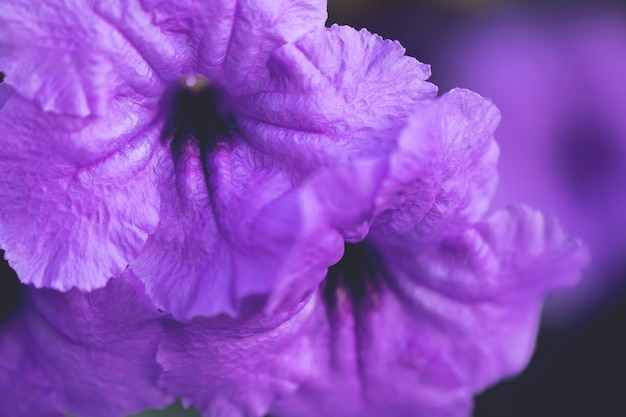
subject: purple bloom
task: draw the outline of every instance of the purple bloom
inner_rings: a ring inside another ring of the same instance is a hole
[[[39,399],[42,391],[54,398],[48,409],[110,416],[164,399],[154,383],[211,416],[260,416],[269,411],[285,416],[334,415],[467,415],[473,393],[522,368],[531,352],[542,297],[550,289],[573,282],[586,257],[580,242],[565,235],[554,221],[522,205],[483,219],[496,185],[498,149],[492,137],[500,116],[492,102],[461,88],[436,98],[436,87],[427,82],[429,67],[407,56],[400,44],[348,27],[323,28],[324,6],[313,1],[267,1],[108,2],[96,5],[59,1],[34,11],[26,1],[0,5],[0,66],[6,74],[0,106],[0,172],[6,192],[0,196],[0,244],[23,282],[64,291],[29,290],[28,302],[3,331],[0,348],[10,352],[15,337],[18,351],[31,365],[13,388]],[[123,367],[134,370],[127,388],[146,396],[134,396],[122,389],[94,404],[88,401],[93,385],[76,383],[84,378],[101,387],[115,384]],[[54,378],[57,363],[74,374],[62,380]],[[73,366],[64,364],[58,350],[72,352]],[[18,372],[1,361],[7,381]],[[97,367],[92,379],[83,372]],[[41,371],[48,377],[33,379]]]
[[[468,91],[455,90],[441,97],[418,105],[400,137],[398,149],[390,156],[391,166],[384,184],[399,185],[403,197],[376,217],[366,238],[347,245],[342,259],[329,269],[321,286],[288,316],[230,326],[206,319],[184,324],[171,320],[165,321],[165,338],[159,349],[158,360],[163,368],[160,384],[199,409],[205,415],[260,416],[269,410],[276,416],[367,416],[392,415],[465,416],[470,414],[472,395],[505,376],[516,374],[525,366],[532,351],[543,294],[554,288],[574,283],[587,256],[579,241],[565,235],[556,222],[524,206],[504,210],[483,221],[479,221],[493,183],[495,151],[492,135],[499,115],[491,103]]]
[[[395,146],[388,138],[398,131],[413,102],[435,95],[436,87],[423,81],[429,74],[428,67],[402,56],[401,47],[345,28],[323,29],[324,10],[314,1],[251,3],[216,2],[210,6],[191,1],[160,4],[110,3],[94,6],[62,3],[34,12],[27,2],[11,2],[2,6],[1,65],[12,93],[0,113],[3,131],[0,161],[6,191],[0,198],[0,244],[23,282],[62,290],[99,288],[130,265],[157,306],[179,318],[225,313],[235,315],[243,303],[277,305],[286,297],[300,298],[316,286],[327,268],[341,256],[343,235],[363,236],[366,229],[352,230],[363,221],[385,163],[358,162],[365,157],[373,158]],[[342,38],[362,38],[360,46],[399,62],[393,72],[377,65],[346,77],[338,59],[310,61],[305,54],[314,46],[326,45],[335,57],[341,55]],[[182,114],[183,101],[193,108],[194,99],[213,114],[205,125],[202,117]],[[308,187],[304,180],[323,169],[331,171],[322,191]],[[306,42],[286,43],[320,27]],[[324,207],[323,194],[335,193],[332,207]],[[343,193],[342,177],[354,191]],[[192,121],[199,126],[182,129],[179,125]],[[257,300],[271,291],[273,300]],[[335,209],[352,206],[350,211]]]
[[[155,359],[158,341],[161,334],[160,316],[151,306],[140,283],[127,273],[125,279],[113,280],[104,288],[85,295],[76,290],[63,294],[52,290],[22,286],[13,297],[20,302],[10,311],[5,311],[0,322],[0,415],[22,417],[65,417],[69,411],[78,416],[124,416],[148,407],[161,408],[172,400],[156,386],[156,382],[160,369]],[[5,292],[16,278],[2,275],[3,303],[11,301],[10,295]]]
[[[494,99],[503,113],[503,122],[497,133],[502,152],[499,167],[501,182],[494,200],[494,207],[501,207],[515,201],[520,201],[541,207],[558,215],[565,227],[584,238],[592,247],[595,266],[580,286],[565,293],[555,300],[552,311],[570,317],[599,301],[601,296],[617,284],[608,279],[614,275],[612,268],[622,261],[626,240],[626,195],[623,191],[626,180],[626,121],[623,116],[626,97],[626,19],[615,12],[585,10],[566,15],[521,13],[495,16],[452,31],[446,40],[437,45],[442,79],[449,84],[466,86]]]

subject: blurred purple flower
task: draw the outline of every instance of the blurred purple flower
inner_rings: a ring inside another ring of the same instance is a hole
[[[626,247],[626,195],[623,191],[626,183],[626,120],[623,116],[626,100],[626,19],[622,13],[592,9],[554,13],[514,13],[495,15],[454,29],[437,44],[434,61],[440,65],[439,79],[447,85],[462,85],[492,98],[502,111],[503,121],[497,132],[502,151],[499,168],[501,182],[494,199],[494,209],[518,201],[538,206],[558,215],[564,226],[586,240],[592,248],[595,265],[581,285],[565,292],[555,299],[550,311],[563,316],[576,317],[575,312],[581,313],[618,284],[608,278],[615,276],[614,268],[623,261],[623,252]]]

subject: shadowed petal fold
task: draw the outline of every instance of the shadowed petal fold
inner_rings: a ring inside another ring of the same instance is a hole
[[[363,157],[388,154],[395,148],[398,135],[405,125],[415,103],[433,98],[438,90],[434,85],[425,81],[430,75],[430,67],[404,54],[406,50],[397,42],[386,40],[365,30],[357,31],[349,27],[336,25],[329,28],[322,28],[280,48],[272,56],[269,62],[271,84],[264,90],[242,98],[245,110],[241,128],[252,141],[252,146],[273,156],[296,174],[323,164]]]
[[[63,294],[50,290],[39,290],[29,287],[24,301],[10,322],[0,328],[0,414],[14,417],[51,416],[65,416],[69,412],[78,417],[120,417],[149,408],[162,408],[172,400],[155,385],[160,369],[156,362],[157,343],[161,334],[158,311],[152,309],[140,283],[126,275],[124,279],[111,280],[105,288],[84,295],[76,290]]]
[[[205,416],[220,417],[241,417],[264,416],[268,411],[271,403],[276,397],[291,394],[297,390],[299,379],[308,372],[310,351],[309,341],[302,337],[303,325],[309,318],[314,307],[313,300],[308,300],[285,314],[274,314],[261,321],[257,319],[252,323],[234,322],[229,319],[197,319],[187,324],[171,320],[164,321],[165,337],[159,348],[158,360],[163,369],[159,382],[169,392],[182,398],[184,404],[193,406]]]
[[[102,2],[95,6],[97,14],[110,23],[129,41],[163,79],[173,79],[189,72],[197,72],[209,78],[217,78],[232,91],[240,92],[261,87],[258,76],[265,71],[265,64],[269,55],[278,47],[324,24],[326,17],[325,2],[321,0],[289,0],[237,1],[221,0],[208,2],[197,0],[172,1],[163,0],[117,1]]]
[[[356,270],[345,265],[329,273],[320,288],[293,310],[252,320],[223,318],[196,319],[188,323],[166,320],[164,339],[159,348],[158,359],[164,370],[160,383],[172,394],[180,396],[207,416],[262,416],[269,411],[279,417],[418,415],[449,417],[469,417],[473,395],[501,378],[515,374],[526,365],[533,348],[543,296],[552,289],[574,283],[587,259],[587,252],[579,241],[566,235],[554,220],[524,206],[519,206],[500,212],[460,233],[429,242],[404,240],[372,233],[359,245],[367,245],[376,256],[360,260],[375,268],[364,270],[357,283],[346,275],[333,283],[335,273],[351,274]],[[347,249],[343,259],[331,269],[341,266],[349,255]]]
[[[163,140],[168,94],[186,75],[199,73],[226,88],[228,97],[234,101],[244,92],[258,91],[267,85],[266,61],[273,50],[322,24],[326,12],[318,0],[281,2],[216,1],[154,2],[85,2],[70,0],[50,1],[45,8],[33,8],[23,0],[0,5],[0,69],[6,74],[1,93],[0,176],[6,191],[0,199],[0,245],[23,282],[63,290],[75,287],[85,290],[103,287],[109,278],[119,275],[136,257],[159,222],[159,206],[182,206],[189,202],[172,200],[180,197],[180,178],[174,178],[167,166],[159,165],[164,149]],[[277,173],[281,180],[259,194],[271,194],[284,189],[284,173]],[[195,241],[217,241],[210,236],[200,236]],[[233,210],[228,204],[241,202],[229,200],[220,210]],[[178,177],[194,177],[193,171]],[[216,253],[220,248],[211,247],[206,250]],[[191,224],[197,221],[197,216],[187,221]],[[202,228],[210,234],[211,225]]]

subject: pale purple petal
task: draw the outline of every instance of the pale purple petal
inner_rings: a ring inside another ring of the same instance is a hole
[[[157,387],[156,382],[160,369],[156,362],[157,343],[161,334],[159,315],[146,298],[140,283],[128,276],[123,279],[111,280],[105,288],[84,295],[75,289],[64,295],[51,290],[37,290],[30,287],[20,308],[9,323],[0,328],[0,414],[21,417],[44,416],[65,416],[69,412],[78,416],[107,417],[119,417],[148,408],[161,408],[172,400]]]
[[[158,95],[164,87],[132,45],[112,27],[93,13],[90,6],[82,2],[58,1],[34,9],[29,2],[3,2],[0,8],[0,68],[5,75],[2,87],[12,90],[12,96],[4,102],[0,115],[0,172],[4,190],[0,198],[0,244],[23,282],[64,290],[74,287],[89,289],[102,287],[111,276],[119,275],[135,257],[158,222],[157,212],[159,204],[152,156],[158,135],[157,127],[150,124],[158,112]]]
[[[19,0],[1,3],[0,8],[0,68],[6,75],[5,81],[14,87],[18,94],[37,103],[44,111],[76,116],[103,115],[108,111],[115,96],[119,94],[140,94],[147,95],[155,91],[155,78],[151,69],[133,47],[115,28],[95,14],[86,2],[75,0],[58,0],[46,3],[46,7],[34,7],[30,1]]]
[[[74,287],[89,289],[102,287],[110,277],[119,275],[137,254],[157,224],[159,200],[156,191],[152,139],[155,135],[154,131],[137,132],[132,126],[144,111],[133,114],[129,108],[110,113],[109,119],[99,119],[92,122],[43,112],[20,96],[14,94],[0,112],[0,124],[4,127],[0,137],[0,175],[4,189],[0,197],[0,246],[5,249],[7,258],[23,282],[63,290]],[[117,148],[102,158],[103,149],[96,149],[99,142],[107,149],[109,140],[114,140]],[[87,146],[93,153],[86,151]]]
[[[179,1],[147,0],[129,2],[117,0],[104,2],[95,6],[97,13],[116,27],[147,61],[158,75],[166,79],[174,79],[188,72],[197,72],[209,78],[218,79],[233,92],[260,88],[259,73],[266,72],[265,64],[269,55],[279,46],[295,39],[317,27],[323,26],[326,16],[325,2],[321,0],[285,0],[241,1],[219,0],[215,1],[185,0]]]
[[[251,326],[248,322],[236,323],[229,320],[220,320],[197,319],[187,325],[171,320],[164,321],[165,337],[159,348],[158,360],[163,369],[159,383],[169,392],[182,398],[184,404],[193,406],[205,416],[241,417],[264,416],[268,411],[271,403],[276,397],[294,393],[298,386],[298,381],[310,366],[308,340],[302,337],[303,326],[310,315],[315,303],[310,300],[285,315],[272,315],[264,322],[255,321]]]
[[[374,227],[385,233],[403,233],[409,231],[418,238],[430,239],[464,229],[481,218],[486,211],[496,187],[498,150],[494,137],[494,132],[500,120],[499,112],[492,102],[468,90],[455,89],[434,100],[417,103],[407,126],[402,132],[398,141],[398,149],[391,157],[391,171],[385,185],[385,200],[392,205],[378,207],[381,212]]]
[[[240,99],[247,117],[242,119],[241,127],[251,140],[254,147],[273,156],[288,168],[297,172],[327,163],[367,156],[379,156],[390,153],[396,146],[396,140],[416,102],[432,98],[436,95],[436,87],[425,81],[430,75],[430,67],[404,55],[405,49],[397,42],[383,39],[364,30],[358,31],[346,26],[334,26],[327,29],[320,29],[277,50],[270,59],[271,83],[264,91]]]
[[[565,235],[555,221],[525,207],[516,207],[496,214],[459,235],[447,237],[434,246],[396,239],[392,236],[371,235],[363,242],[381,254],[381,264],[363,294],[343,285],[320,291],[320,303],[309,320],[305,344],[310,345],[309,374],[295,395],[276,402],[272,409],[275,416],[376,416],[388,414],[402,416],[426,415],[431,416],[462,417],[470,415],[472,395],[498,380],[519,372],[526,364],[533,349],[542,299],[548,290],[575,282],[588,256],[580,242]]]
[[[161,223],[165,235],[183,214],[190,234],[190,244],[213,259],[214,263],[193,260],[174,277],[192,269],[213,277],[211,282],[197,282],[193,273],[189,282],[182,285],[182,293],[193,292],[204,298],[217,284],[225,295],[216,309],[225,312],[240,298],[273,285],[260,278],[238,286],[226,278],[217,283],[214,276],[230,276],[236,268],[253,271],[248,261],[230,263],[219,243],[235,240],[235,258],[247,258],[251,244],[229,236],[228,228],[239,221],[237,206],[245,207],[242,190],[231,187],[229,177],[218,178],[215,212],[189,209],[196,201],[180,189],[188,187],[197,193],[200,179],[192,166],[179,169],[174,176],[168,163],[158,165],[155,153],[167,161],[158,142],[166,105],[159,101],[181,76],[192,71],[218,80],[233,101],[243,92],[257,92],[268,84],[267,58],[276,48],[323,24],[326,12],[318,0],[302,1],[281,3],[231,2],[135,3],[109,2],[95,6],[60,0],[41,10],[32,10],[21,2],[4,5],[4,31],[0,50],[7,53],[2,65],[8,86],[15,89],[16,95],[2,111],[3,124],[13,123],[3,138],[3,171],[9,191],[4,196],[0,242],[23,281],[64,290],[73,287],[91,289],[103,286],[110,277],[119,275],[136,256],[159,221],[157,209],[163,207]],[[232,169],[241,184],[256,175],[265,188],[254,190],[251,182],[245,190],[250,198],[258,198],[246,215],[248,222],[257,215],[258,209],[290,189],[294,181],[287,173],[275,169],[267,156],[247,153],[239,166]],[[176,238],[155,236],[154,241],[173,246],[162,246],[146,256],[156,258],[164,251],[173,254],[182,247]],[[206,301],[168,297],[168,303],[198,304],[194,311],[206,311]],[[152,295],[162,280],[142,273]],[[264,262],[261,249],[253,257],[261,266]],[[49,57],[42,66],[35,67],[40,56]],[[227,166],[231,157],[223,152],[220,157]],[[39,41],[34,48],[25,48],[32,40]],[[328,239],[319,242],[338,239],[331,230]],[[340,255],[334,250],[331,263]],[[252,166],[256,171],[239,172]],[[277,222],[271,219],[262,228]]]

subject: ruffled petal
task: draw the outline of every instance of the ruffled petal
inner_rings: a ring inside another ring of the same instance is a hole
[[[192,54],[187,41],[183,36],[176,36],[163,30],[159,22],[140,0],[109,0],[105,2],[93,2],[94,13],[123,36],[127,41],[144,60],[154,75],[164,80],[174,80],[190,70]],[[212,7],[206,3],[205,8]]]
[[[498,149],[494,137],[494,132],[500,120],[500,114],[492,102],[469,90],[455,89],[434,100],[425,101],[416,105],[413,114],[398,141],[398,148],[391,157],[391,170],[385,186],[379,209],[381,213],[375,226],[382,233],[404,233],[410,230],[412,235],[424,239],[431,239],[462,230],[480,219],[487,209],[497,183],[497,171]]]
[[[275,157],[288,168],[301,170],[338,161],[390,153],[395,148],[398,135],[405,125],[415,103],[436,96],[436,86],[425,81],[430,75],[430,67],[404,55],[405,49],[397,42],[383,39],[364,30],[357,31],[349,27],[336,25],[330,28],[322,28],[278,49],[270,58],[271,84],[262,91],[240,99],[242,108],[248,117],[242,117],[241,126],[254,147]]]
[[[148,408],[161,408],[173,400],[157,387],[156,382],[160,369],[156,362],[157,343],[161,334],[158,312],[151,307],[140,284],[129,275],[123,279],[113,280],[104,288],[85,295],[76,290],[63,294],[48,290],[29,289],[26,299],[10,323],[0,328],[0,415],[20,417],[44,416],[49,417],[64,416],[71,413],[78,417],[119,417]]]
[[[230,320],[225,320],[220,327],[215,320],[197,319],[187,325],[169,319],[164,322],[165,337],[159,348],[158,361],[164,370],[159,382],[168,392],[182,398],[185,405],[192,405],[205,416],[218,417],[263,417],[268,411],[271,403],[276,397],[293,393],[297,388],[297,382],[309,367],[307,341],[300,338],[303,326],[314,308],[315,303],[311,300],[285,315],[271,315],[264,324],[256,321],[252,326],[246,323],[239,323],[234,327]]]
[[[158,170],[167,173],[161,186],[162,200],[159,229],[150,237],[140,257],[130,266],[145,283],[148,292],[158,306],[178,319],[187,320],[197,316],[236,315],[242,310],[244,299],[257,297],[260,306],[271,310],[284,304],[290,309],[314,289],[324,277],[326,269],[340,258],[343,250],[343,234],[364,235],[367,231],[367,220],[373,209],[374,196],[387,170],[386,159],[365,160],[352,164],[322,171],[300,186],[294,187],[291,179],[268,157],[253,151],[242,141],[235,137],[235,144],[219,146],[211,155],[209,179],[207,179],[198,158],[183,158],[183,163],[177,167],[168,154],[164,156]]]
[[[9,84],[22,96],[37,103],[44,111],[76,116],[103,115],[108,111],[115,96],[134,94],[149,95],[159,90],[158,83],[151,68],[128,40],[106,21],[95,14],[88,2],[77,0],[57,0],[46,3],[46,7],[34,7],[31,2],[24,0],[3,2],[0,6],[0,69],[6,74],[5,82]]]
[[[382,415],[462,417],[470,415],[472,395],[501,378],[515,374],[525,366],[533,349],[542,298],[549,289],[574,283],[587,259],[587,252],[580,242],[565,235],[556,222],[526,207],[516,207],[496,214],[459,235],[445,238],[436,245],[411,244],[391,237],[369,236],[366,241],[381,253],[384,264],[375,284],[359,298],[339,287],[331,303],[326,292],[316,310],[308,321],[305,340],[299,342],[308,346],[309,375],[295,395],[278,401],[272,407],[272,415],[293,417],[316,416],[378,416]]]
[[[159,197],[157,193],[153,157],[153,146],[158,134],[154,129],[142,130],[136,127],[148,111],[128,107],[111,113],[109,119],[98,119],[93,122],[45,113],[19,95],[13,95],[0,112],[0,124],[3,130],[0,139],[0,175],[3,191],[0,195],[0,247],[6,250],[7,258],[23,282],[63,290],[75,287],[85,290],[102,287],[110,277],[119,275],[135,257],[158,222]],[[104,156],[103,149],[110,152]]]
[[[116,27],[137,49],[161,76],[172,79],[192,70],[207,77],[217,79],[231,90],[257,88],[255,84],[259,72],[265,72],[265,64],[271,52],[284,43],[294,40],[317,27],[323,26],[326,19],[326,9],[324,0],[285,0],[239,1],[221,0],[208,2],[197,0],[143,0],[139,2],[130,2],[115,0],[96,5],[97,12]]]

